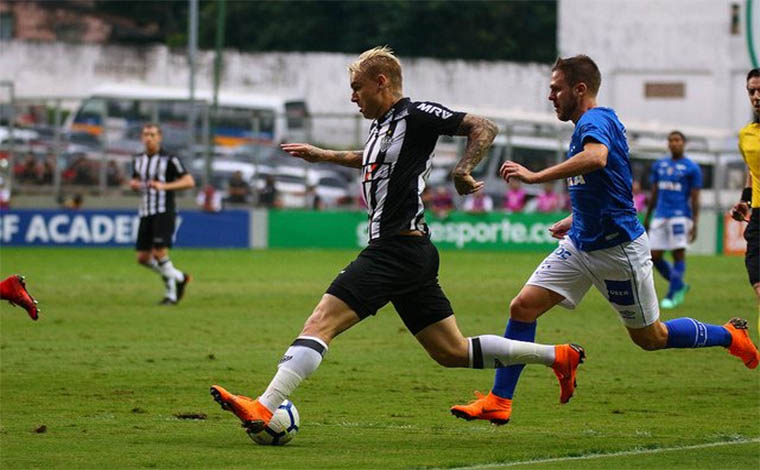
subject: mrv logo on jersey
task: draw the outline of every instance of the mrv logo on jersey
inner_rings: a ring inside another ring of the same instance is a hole
[[[441,108],[428,103],[423,103],[418,105],[417,109],[434,115],[443,119],[447,119],[453,115],[453,113],[445,110]]]

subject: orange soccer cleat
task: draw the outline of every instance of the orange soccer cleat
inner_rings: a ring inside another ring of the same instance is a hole
[[[459,418],[470,420],[480,419],[487,420],[496,425],[503,425],[509,422],[511,414],[512,400],[500,397],[490,392],[485,396],[476,391],[475,394],[477,399],[466,405],[454,405],[450,410],[453,415]]]
[[[740,358],[744,362],[745,366],[751,369],[755,369],[760,361],[760,353],[751,340],[748,334],[748,328],[746,320],[739,318],[733,318],[723,326],[730,332],[732,339],[731,345],[728,348],[729,353]]]
[[[39,311],[37,306],[37,302],[29,293],[26,288],[24,277],[20,275],[13,275],[0,282],[0,298],[9,302],[13,305],[17,305],[25,309],[32,320],[37,320]]]
[[[222,387],[214,384],[210,389],[210,392],[215,401],[225,410],[233,412],[242,422],[242,426],[250,433],[254,434],[260,432],[269,422],[273,413],[270,411],[257,400],[245,396],[232,394]]]
[[[576,372],[579,364],[584,362],[585,356],[585,352],[583,348],[576,344],[555,345],[555,361],[552,368],[560,383],[561,389],[560,403],[567,403],[573,395],[576,385],[577,387],[576,376]]]

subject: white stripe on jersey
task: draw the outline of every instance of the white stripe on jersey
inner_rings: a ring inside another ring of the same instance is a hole
[[[147,181],[148,177],[147,173],[148,167],[148,159],[147,155],[142,155],[138,161],[138,172],[140,176],[141,181],[143,182]],[[147,188],[142,186],[141,191],[141,204],[139,212],[141,217],[148,215],[148,205]]]
[[[160,160],[159,155],[154,155],[153,158],[150,158],[148,172],[148,181],[157,180],[157,173]],[[157,197],[158,196],[157,191],[153,188],[148,188],[148,193],[149,215],[153,215],[157,213],[156,209]]]
[[[159,170],[157,177],[158,181],[165,183],[166,181],[166,172],[168,164],[168,159],[164,159],[160,159]],[[161,213],[166,211],[166,191],[158,191],[157,213]]]
[[[431,172],[432,164],[432,159],[433,153],[427,158],[425,170],[419,175],[417,184],[418,196],[418,209],[413,219],[411,220],[409,230],[424,230],[424,227],[420,227],[417,222],[424,216],[424,204],[422,199],[422,195],[426,186],[426,179]]]
[[[406,110],[383,125],[374,127],[371,132],[364,154],[363,171],[363,189],[368,210],[370,215],[369,230],[370,239],[374,239],[380,236],[381,221],[388,192],[388,186],[402,147],[406,133]],[[387,133],[395,120],[396,124],[388,146],[387,142]],[[371,166],[378,163],[378,157],[385,150],[385,156],[377,167]]]

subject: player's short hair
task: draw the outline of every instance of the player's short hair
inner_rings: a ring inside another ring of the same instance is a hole
[[[400,92],[402,89],[402,78],[401,63],[395,56],[391,48],[387,46],[379,46],[362,53],[357,60],[348,66],[349,73],[360,74],[369,76],[373,78],[381,74],[385,75],[389,79],[392,90]]]
[[[681,131],[677,130],[673,130],[668,134],[668,138],[669,138],[674,135],[678,135],[685,143],[687,140],[685,136]]]
[[[595,62],[589,57],[585,55],[575,55],[577,56],[566,58],[558,57],[552,68],[552,71],[558,70],[562,72],[570,87],[574,87],[580,83],[585,83],[589,92],[592,96],[596,96],[601,84],[601,74]]]
[[[162,131],[161,126],[157,123],[152,122],[148,122],[148,123],[143,124],[141,128],[141,131],[143,131],[147,128],[155,128],[158,132],[158,133],[162,135]]]
[[[745,80],[749,81],[751,78],[760,77],[760,68],[755,68],[751,70],[750,70],[747,76],[747,79]]]

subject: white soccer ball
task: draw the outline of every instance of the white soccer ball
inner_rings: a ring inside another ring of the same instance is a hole
[[[259,445],[283,445],[291,441],[297,433],[300,425],[300,419],[298,411],[293,403],[289,400],[285,400],[274,413],[268,425],[261,431],[257,433],[248,432],[248,436]]]

